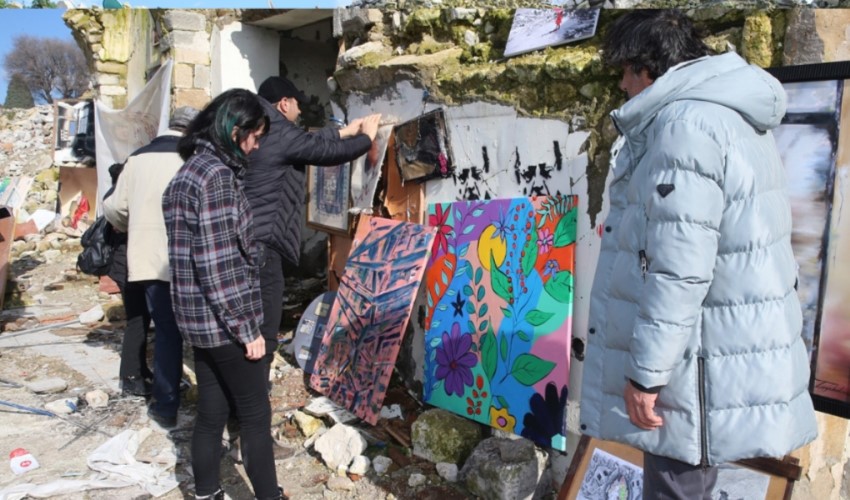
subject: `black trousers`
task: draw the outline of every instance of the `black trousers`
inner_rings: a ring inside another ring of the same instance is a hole
[[[710,500],[718,475],[718,469],[714,467],[708,467],[696,466],[672,459],[644,452],[643,500]]]
[[[150,378],[153,374],[147,365],[147,337],[151,320],[147,305],[144,285],[138,282],[118,282],[124,305],[127,321],[122,341],[119,375],[121,378],[130,377]]]
[[[261,333],[266,340],[266,355],[264,358],[267,382],[271,364],[278,345],[277,337],[282,317],[282,304],[285,287],[285,278],[283,272],[283,260],[281,254],[269,247],[265,248],[265,261],[259,272],[264,319],[260,329]]]
[[[242,460],[257,499],[279,498],[279,493],[270,431],[271,425],[271,409],[264,376],[266,372],[263,360],[251,361],[245,358],[245,352],[242,346],[235,343],[213,348],[193,348],[198,387],[198,413],[192,440],[192,465],[197,496],[212,495],[219,487],[219,465],[222,443],[222,434],[232,408],[239,423]]]

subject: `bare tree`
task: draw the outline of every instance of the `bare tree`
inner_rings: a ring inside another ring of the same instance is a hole
[[[54,92],[64,98],[78,97],[88,89],[90,76],[83,51],[72,41],[50,38],[40,38],[27,35],[19,35],[13,41],[13,47],[4,60],[4,68],[8,74],[20,74],[30,90],[39,101],[53,103]]]

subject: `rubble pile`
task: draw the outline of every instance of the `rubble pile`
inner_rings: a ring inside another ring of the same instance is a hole
[[[52,105],[47,104],[28,109],[0,109],[0,165],[5,176],[32,175],[52,166],[52,142],[54,118]]]

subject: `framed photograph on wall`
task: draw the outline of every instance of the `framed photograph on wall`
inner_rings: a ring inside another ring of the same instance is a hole
[[[799,269],[798,293],[803,309],[803,335],[809,351],[812,370],[810,389],[817,410],[850,419],[850,308],[845,307],[850,299],[850,208],[846,202],[850,167],[850,97],[847,91],[850,77],[850,61],[774,68],[768,70],[782,82],[788,97],[786,116],[774,133],[787,174],[792,213],[792,242]]]
[[[351,207],[350,192],[350,166],[348,162],[340,165],[331,167],[324,167],[308,166],[307,175],[307,198],[306,220],[308,227],[325,232],[341,234],[348,236],[352,228],[352,218],[348,211]]]
[[[639,450],[623,444],[582,436],[558,496],[558,500],[574,499],[579,500],[595,500],[613,498],[636,500],[642,498],[643,478],[643,453]],[[712,494],[713,499],[730,499],[745,498],[749,500],[790,500],[794,482],[801,478],[802,470],[796,458],[788,456],[781,460],[766,458],[744,460],[718,466],[718,479]]]

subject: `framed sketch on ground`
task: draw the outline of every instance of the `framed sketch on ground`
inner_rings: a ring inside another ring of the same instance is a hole
[[[558,500],[574,499],[581,500],[605,500],[612,498],[635,500],[642,498],[643,478],[643,454],[640,450],[618,443],[582,436],[558,496]],[[800,478],[802,471],[794,457],[786,457],[782,460],[765,458],[745,460],[718,466],[718,478],[711,497],[716,500],[743,498],[749,500],[790,500],[794,482]]]
[[[321,231],[349,235],[352,228],[352,219],[349,213],[350,205],[350,165],[346,163],[341,165],[330,167],[322,167],[308,166],[307,177],[308,188],[307,193],[307,199],[306,220],[308,227]]]
[[[845,305],[850,298],[850,206],[845,202],[850,172],[850,149],[846,146],[850,140],[850,105],[847,88],[850,77],[850,61],[775,68],[768,70],[782,82],[788,97],[786,116],[774,133],[787,174],[792,213],[792,243],[799,270],[798,293],[803,309],[803,336],[809,350],[812,372],[810,389],[817,410],[850,419],[850,310]]]

